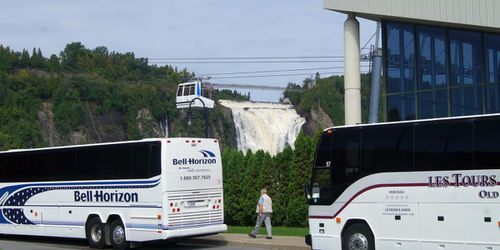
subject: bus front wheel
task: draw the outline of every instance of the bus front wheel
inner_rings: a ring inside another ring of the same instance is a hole
[[[130,248],[130,244],[126,239],[125,228],[121,220],[119,219],[115,219],[110,225],[110,241],[113,248],[113,249],[117,249],[121,250],[128,249]]]
[[[374,241],[374,237],[369,227],[365,224],[357,223],[352,225],[347,228],[342,237],[342,250],[375,250]]]
[[[104,225],[98,217],[90,217],[86,224],[86,237],[88,241],[91,248],[103,248],[106,246],[105,233]]]

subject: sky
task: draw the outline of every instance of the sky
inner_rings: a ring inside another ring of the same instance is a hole
[[[241,63],[242,59],[226,59],[224,63],[205,63],[201,64],[180,62],[171,58],[283,57],[343,56],[343,24],[347,15],[323,9],[323,0],[134,0],[90,0],[80,1],[58,0],[0,0],[0,43],[20,52],[24,47],[30,52],[35,47],[41,49],[45,57],[58,53],[70,42],[80,42],[90,49],[104,45],[109,51],[126,52],[134,52],[137,57],[148,57],[151,63],[162,65],[168,63],[181,69],[185,68],[198,75],[211,76],[210,82],[278,86],[284,87],[289,82],[300,83],[307,77],[319,71],[323,77],[334,74],[342,74],[343,59],[299,59],[300,63],[262,63],[270,59],[251,59],[260,63]],[[281,92],[239,89],[244,93],[250,92],[253,101],[277,101],[281,96]],[[360,22],[361,46],[365,45],[375,32],[376,26],[374,22],[358,18]],[[272,71],[264,73],[219,74],[219,73],[252,72],[256,71]],[[315,61],[330,61],[317,63],[305,63],[304,60]],[[289,61],[293,59],[276,59],[272,61]]]

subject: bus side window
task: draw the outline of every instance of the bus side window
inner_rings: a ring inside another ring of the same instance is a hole
[[[27,163],[28,165],[26,153],[16,153],[6,156],[5,162],[4,177],[5,178],[7,182],[11,182],[22,181],[28,176]]]
[[[464,170],[473,168],[473,123],[469,120],[455,121],[441,122],[438,124],[432,122],[430,123],[420,124],[415,127],[415,168],[422,171],[429,170]]]
[[[65,149],[61,150],[58,150],[51,153],[51,159],[50,174],[51,180],[56,181],[72,180],[76,180],[79,178],[75,174],[74,170],[75,160],[75,149]]]
[[[29,174],[27,177],[31,181],[46,181],[50,179],[50,152],[46,151],[42,151],[38,152],[33,152],[29,153]]]
[[[135,145],[134,144],[133,155],[133,178],[148,178],[149,176],[149,158],[150,151],[148,145],[149,144],[143,143]]]
[[[179,87],[178,85],[177,96],[182,96],[183,94],[183,87],[181,84]]]
[[[481,118],[475,121],[475,169],[498,169],[500,166],[500,133],[497,132],[500,128],[500,121],[496,118]]]
[[[410,171],[413,167],[413,129],[411,125],[405,124],[397,124],[399,125],[383,126],[363,127],[362,144],[362,171],[364,174],[393,171]]]
[[[340,133],[334,134],[333,141],[333,159],[334,173],[333,179],[338,181],[343,182],[356,176],[360,173],[360,133],[362,131],[357,128],[353,129],[347,130]],[[338,170],[343,170],[343,173],[338,173]]]

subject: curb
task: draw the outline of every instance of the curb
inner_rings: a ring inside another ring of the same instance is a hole
[[[300,237],[280,236],[276,236],[271,240],[266,240],[264,235],[255,239],[250,238],[246,235],[240,234],[219,234],[215,235],[202,237],[191,238],[182,240],[182,242],[193,244],[205,245],[226,246],[232,246],[245,247],[265,249],[289,250],[310,250],[311,248],[304,243],[304,238]]]

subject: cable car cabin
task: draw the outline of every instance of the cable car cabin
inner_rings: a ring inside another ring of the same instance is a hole
[[[214,101],[208,98],[207,97],[207,89],[202,87],[203,82],[199,81],[192,82],[182,83],[178,85],[176,100],[176,105],[178,109],[183,108],[189,108],[191,102],[191,107],[196,108],[204,108],[202,107],[210,108],[214,108]]]

